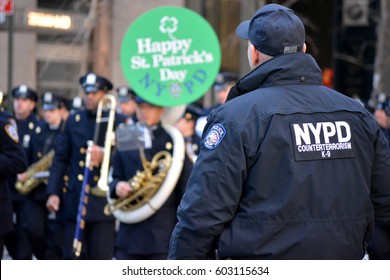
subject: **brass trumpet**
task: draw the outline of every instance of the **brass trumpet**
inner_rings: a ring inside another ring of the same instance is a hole
[[[102,164],[101,162],[100,177],[97,186],[91,189],[91,193],[97,196],[106,197],[107,193],[109,189],[108,184],[108,178],[110,158],[111,148],[112,144],[114,140],[114,125],[116,106],[116,100],[113,95],[107,94],[99,101],[96,118],[95,139],[98,139],[100,123],[107,122],[107,128],[105,136],[104,149],[104,154]],[[102,117],[103,110],[109,108],[109,114],[107,119]]]

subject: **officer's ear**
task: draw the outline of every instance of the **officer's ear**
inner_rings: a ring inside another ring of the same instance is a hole
[[[307,47],[306,43],[304,43],[302,48],[302,52],[305,53],[306,53]]]
[[[261,62],[260,57],[260,53],[250,41],[248,39],[248,48],[247,52],[249,65],[252,70],[258,66]]]

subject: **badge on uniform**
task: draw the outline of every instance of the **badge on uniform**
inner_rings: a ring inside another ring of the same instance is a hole
[[[226,135],[226,131],[222,124],[214,124],[208,132],[204,140],[204,145],[206,149],[211,150],[215,149],[221,142],[225,135]]]
[[[5,130],[6,132],[12,140],[16,143],[20,142],[19,141],[18,133],[14,125],[10,124],[9,124],[5,126]]]

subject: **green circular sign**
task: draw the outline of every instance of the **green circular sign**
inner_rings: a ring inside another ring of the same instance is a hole
[[[145,100],[156,105],[167,107],[190,103],[197,100],[207,92],[214,82],[220,68],[221,56],[219,41],[213,29],[205,19],[196,13],[186,8],[169,6],[165,6],[148,11],[135,20],[128,29],[123,39],[121,47],[121,65],[126,79],[135,92]]]

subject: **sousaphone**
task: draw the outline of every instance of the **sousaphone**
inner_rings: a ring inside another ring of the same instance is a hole
[[[182,170],[185,156],[185,148],[184,139],[181,133],[173,125],[178,118],[184,113],[185,105],[166,108],[162,120],[162,125],[172,139],[173,143],[173,147],[172,154],[164,150],[157,153],[150,162],[146,160],[143,149],[140,149],[140,155],[143,166],[143,170],[139,171],[128,181],[134,191],[126,197],[118,199],[112,199],[107,195],[108,203],[103,211],[107,215],[112,215],[121,222],[131,224],[140,222],[148,218],[158,211],[167,200],[176,186]]]

